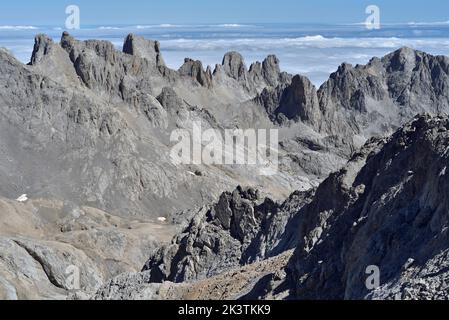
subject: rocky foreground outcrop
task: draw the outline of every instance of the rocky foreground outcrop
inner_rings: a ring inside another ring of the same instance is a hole
[[[203,246],[201,242],[215,237],[206,231],[210,223],[214,226],[215,236],[224,240],[230,237],[223,232],[234,232],[237,239],[242,220],[236,225],[223,223],[222,216],[227,223],[244,211],[249,219],[259,210],[250,205],[254,192],[243,194],[250,199],[242,205],[242,189],[236,190],[233,195],[225,194],[217,206],[209,212],[209,219],[199,224],[198,217],[193,218],[191,226],[197,221],[196,227],[187,228],[184,234],[177,236],[169,250],[162,251],[163,264],[155,265],[153,259],[147,264],[146,279],[138,287],[130,275],[120,284],[124,287],[132,286],[135,298],[141,292],[151,293],[152,298],[189,297],[195,291],[205,298],[217,288],[222,298],[355,299],[447,299],[448,231],[448,180],[446,175],[449,162],[449,117],[424,115],[416,118],[388,138],[372,139],[358,152],[354,154],[346,166],[326,179],[313,194],[295,200],[293,208],[287,205],[292,199],[287,200],[281,211],[288,212],[289,219],[276,241],[288,239],[296,247],[291,258],[287,247],[275,258],[260,257],[264,263],[263,272],[258,272],[261,262],[252,263],[238,257],[233,264],[229,256],[217,254],[213,246]],[[115,292],[117,279],[98,290],[96,298],[120,298],[122,291]],[[380,270],[379,286],[374,289],[366,284],[373,266]],[[152,271],[160,275],[162,270],[169,270],[164,279],[173,282],[153,283]],[[208,263],[213,261],[214,266],[221,265],[233,271],[222,270],[221,277],[211,272]],[[232,208],[227,215],[213,213],[216,208]],[[254,225],[250,223],[243,234],[252,237]],[[239,286],[240,279],[248,273],[246,286]],[[229,206],[229,199],[236,199],[237,206]],[[236,245],[234,252],[244,252]],[[290,229],[295,236],[292,242]],[[229,278],[223,283],[220,279]]]
[[[328,178],[317,191],[314,201],[303,209],[307,223],[299,230],[304,236],[291,261],[291,280],[294,285],[294,297],[300,299],[342,299],[387,298],[436,299],[447,298],[447,261],[444,257],[448,250],[448,180],[446,172],[449,161],[448,153],[449,143],[449,117],[424,115],[416,118],[399,130],[391,137],[382,141],[373,141],[370,148],[356,155],[346,168]],[[380,271],[380,287],[373,291],[368,290],[365,284],[368,266],[377,266]],[[332,204],[323,204],[324,199],[319,190],[325,188],[327,199],[332,199]]]
[[[161,249],[152,256],[146,264],[143,270],[151,273],[150,282],[161,282],[165,281],[182,282],[207,278],[221,273],[227,270],[271,257],[294,248],[297,241],[294,230],[290,230],[291,238],[287,237],[286,225],[291,221],[293,210],[298,210],[311,199],[313,192],[295,192],[284,204],[279,204],[268,198],[261,199],[257,191],[253,189],[244,189],[240,187],[231,193],[223,193],[217,203],[211,207],[205,207],[196,213],[183,232],[174,239],[171,244]]]

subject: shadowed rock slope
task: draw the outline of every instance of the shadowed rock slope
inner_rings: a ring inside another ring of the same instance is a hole
[[[286,201],[282,204],[278,204],[268,198],[261,199],[257,191],[250,188],[245,190],[239,187],[232,193],[223,193],[218,202],[210,208],[206,207],[197,212],[182,233],[173,240],[172,244],[159,250],[145,265],[144,270],[151,271],[151,282],[158,282],[167,281],[181,282],[211,277],[229,269],[274,256],[295,247],[295,239],[287,239],[285,228],[292,218],[292,210],[297,210],[311,199],[313,192],[296,192]]]
[[[372,142],[360,153],[355,155],[347,167],[329,177],[318,189],[314,200],[302,209],[304,221],[299,230],[302,236],[291,263],[291,280],[295,287],[295,297],[301,299],[326,299],[399,298],[423,299],[432,298],[447,298],[447,262],[445,258],[448,248],[448,207],[447,196],[449,180],[447,176],[449,137],[449,118],[445,116],[433,117],[426,115],[414,119],[388,139]],[[371,293],[365,286],[367,266],[379,266],[381,287]]]
[[[218,222],[216,217],[232,217],[224,221],[236,221],[240,208],[247,212],[247,218],[258,217],[262,211],[260,206],[252,206],[254,191],[236,190],[233,195],[224,194],[219,202],[209,213],[209,219],[203,219],[201,224],[196,217],[182,235],[176,237],[169,250],[161,251],[163,264],[155,264],[152,259],[141,275],[128,275],[109,283],[98,292],[96,297],[120,298],[123,291],[115,291],[117,283],[134,288],[134,295],[145,292],[155,298],[191,296],[195,291],[205,298],[217,288],[222,298],[267,299],[447,299],[448,209],[447,195],[448,189],[447,169],[449,156],[449,117],[423,115],[406,124],[390,137],[370,140],[354,155],[343,169],[330,175],[317,189],[315,193],[301,196],[297,193],[279,207],[278,214],[288,216],[287,223],[280,224],[283,231],[273,237],[264,224],[257,220],[266,239],[275,239],[274,244],[286,241],[296,247],[292,256],[289,245],[282,247],[283,254],[271,250],[273,242],[265,242],[266,253],[249,259],[242,259],[250,247],[241,242],[225,255],[214,249],[227,246],[200,245],[207,239],[221,238],[226,245],[234,233],[238,239],[238,227],[246,223],[229,224]],[[367,270],[372,265],[380,269],[380,286],[374,290],[366,288]],[[153,283],[152,272],[165,274],[165,279],[173,282]],[[261,232],[252,233],[254,224],[249,223],[244,233],[249,238]],[[144,276],[148,277],[137,286],[134,278]],[[230,208],[227,215],[216,214],[219,209]],[[220,275],[216,274],[220,265],[224,267]],[[207,228],[215,228],[212,236]],[[242,197],[249,201],[242,204]],[[243,276],[245,285],[240,285]],[[212,240],[207,244],[217,243]],[[270,205],[271,210],[277,206]]]

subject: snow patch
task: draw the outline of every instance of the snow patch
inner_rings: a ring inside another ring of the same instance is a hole
[[[27,194],[24,194],[22,195],[15,200],[19,202],[22,203],[23,203],[27,201],[28,199]]]

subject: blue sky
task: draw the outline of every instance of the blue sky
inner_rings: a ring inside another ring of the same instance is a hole
[[[15,0],[1,2],[0,9],[0,25],[63,25],[66,17],[64,8],[71,3],[80,6],[82,24],[89,25],[182,23],[190,24],[205,23],[347,23],[364,21],[366,16],[364,10],[367,5],[374,4],[380,6],[382,22],[422,22],[445,21],[449,20],[449,1],[445,0],[406,1],[392,0],[311,0],[194,0],[84,0]]]

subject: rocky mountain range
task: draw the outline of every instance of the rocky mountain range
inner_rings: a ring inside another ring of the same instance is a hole
[[[45,35],[37,35],[29,65],[22,64],[3,48],[0,55],[0,298],[9,299],[85,299],[365,299],[426,298],[446,299],[447,167],[449,117],[449,58],[402,48],[382,58],[373,58],[366,66],[342,64],[319,89],[305,77],[281,72],[279,59],[272,55],[248,68],[239,52],[226,53],[221,64],[204,67],[201,62],[187,57],[178,71],[165,65],[159,42],[128,34],[120,51],[107,41],[78,41],[64,31],[58,44]],[[279,133],[279,170],[275,175],[259,176],[257,166],[237,165],[174,164],[170,159],[171,133],[176,129],[190,130],[197,121],[206,129],[277,129]],[[373,291],[366,287],[366,269],[372,265],[380,270],[380,284]],[[72,289],[67,282],[67,267],[80,268],[80,288]]]

